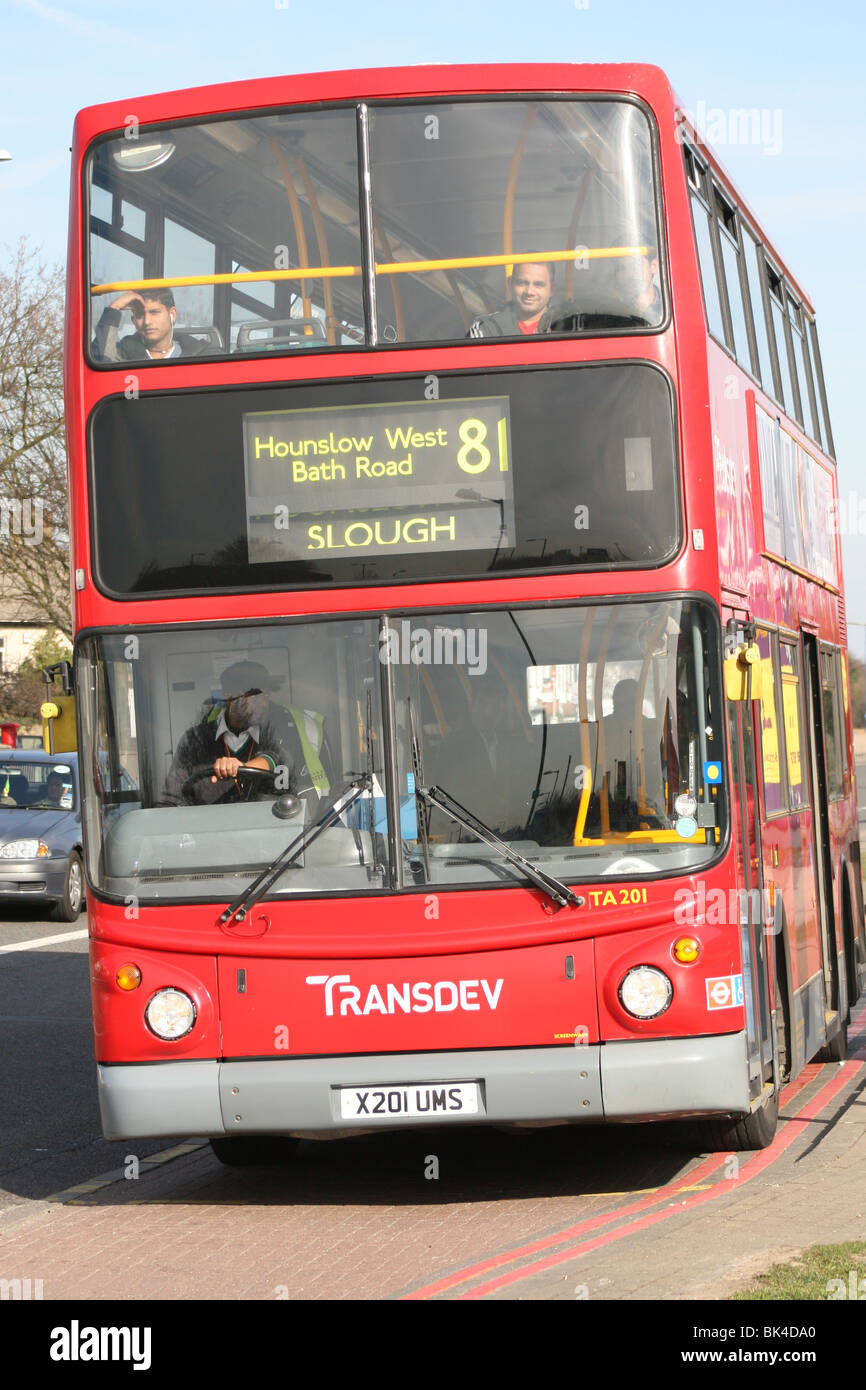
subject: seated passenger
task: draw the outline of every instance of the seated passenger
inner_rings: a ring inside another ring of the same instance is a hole
[[[214,705],[201,720],[181,737],[167,778],[161,804],[179,805],[225,803],[240,799],[240,791],[235,781],[239,768],[246,767],[272,773],[285,768],[281,791],[303,792],[313,790],[322,797],[330,790],[322,717],[296,707],[287,709],[270,701],[266,691],[274,687],[273,678],[262,664],[242,660],[222,671],[221,680],[225,703]]]
[[[469,329],[469,337],[494,337],[530,335],[549,331],[551,314],[550,303],[554,290],[554,263],[526,263],[515,264],[510,284],[511,299],[503,308],[490,315],[477,318]]]
[[[611,829],[619,831],[639,830],[643,817],[665,815],[659,740],[656,721],[643,713],[638,681],[631,679],[621,679],[612,690],[613,711],[601,720],[599,747],[600,752],[597,785],[600,792],[606,795]]]
[[[633,321],[635,326],[646,325],[654,326],[662,321],[662,305],[660,293],[654,277],[658,276],[659,264],[656,248],[651,248],[648,256],[634,256],[622,257],[617,263],[614,274],[614,280],[616,291],[622,301],[623,307]]]
[[[538,780],[538,764],[533,743],[519,718],[508,693],[500,681],[488,676],[473,682],[471,703],[465,711],[462,724],[446,736],[434,759],[428,760],[427,774],[431,784],[437,784],[498,834],[507,838],[522,838],[533,807],[532,795]],[[462,835],[453,823],[448,828],[448,838],[457,841]]]
[[[94,354],[99,361],[129,361],[158,360],[183,356],[198,356],[207,350],[208,345],[187,334],[174,334],[177,312],[172,291],[166,288],[123,293],[104,310],[97,326],[93,346]],[[137,332],[122,338],[118,336],[123,311],[128,308]]]

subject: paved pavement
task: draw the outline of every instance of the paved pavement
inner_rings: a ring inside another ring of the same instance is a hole
[[[7,1209],[0,1212],[0,1279],[38,1279],[44,1301],[163,1300],[433,1300],[611,1301],[723,1299],[760,1270],[810,1244],[866,1239],[866,1003],[855,1014],[850,1060],[841,1065],[811,1065],[785,1093],[779,1133],[771,1149],[759,1154],[707,1156],[685,1128],[672,1126],[553,1129],[514,1135],[488,1130],[366,1136],[354,1141],[302,1145],[298,1160],[287,1169],[226,1170],[203,1142],[106,1145],[96,1131],[90,1050],[81,1062],[86,1000],[86,945],[70,933],[68,942],[1,958],[6,986],[0,1023],[33,1039],[34,1068],[15,1073],[20,1107],[51,1118],[21,1134],[15,1160],[2,1175]],[[3,944],[64,929],[21,921],[4,924]],[[866,730],[858,744],[861,784],[866,789]]]
[[[866,1238],[866,1010],[863,1005],[855,1021],[855,1055],[843,1065],[811,1066],[786,1094],[786,1113],[774,1146],[760,1154],[731,1157],[688,1151],[677,1128],[635,1127],[594,1131],[549,1130],[524,1139],[493,1133],[377,1136],[344,1143],[304,1145],[299,1162],[284,1170],[225,1171],[203,1145],[141,1169],[137,1181],[114,1178],[53,1202],[36,1202],[0,1221],[0,1277],[42,1279],[44,1300],[373,1300],[410,1298],[554,1300],[721,1299],[757,1270],[805,1245]],[[424,1179],[432,1152],[440,1159],[440,1179]]]

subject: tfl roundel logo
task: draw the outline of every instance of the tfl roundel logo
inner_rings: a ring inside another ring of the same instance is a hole
[[[706,979],[707,1001],[707,1010],[715,1010],[741,1006],[743,1002],[743,979],[742,974],[711,978]]]

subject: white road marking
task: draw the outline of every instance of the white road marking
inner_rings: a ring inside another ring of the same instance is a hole
[[[0,953],[3,953],[36,949],[42,947],[72,940],[82,939],[88,936],[87,928],[30,941],[24,941],[0,946]]]

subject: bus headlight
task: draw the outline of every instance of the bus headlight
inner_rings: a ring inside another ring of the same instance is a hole
[[[195,1004],[187,994],[175,988],[164,988],[156,993],[147,1004],[145,1011],[145,1020],[148,1026],[155,1035],[164,1040],[177,1040],[189,1033],[194,1025],[196,1017]]]
[[[673,988],[670,980],[660,969],[651,966],[641,965],[630,970],[621,981],[619,988],[619,997],[624,1009],[636,1019],[650,1019],[658,1017],[669,1007],[673,996]]]

